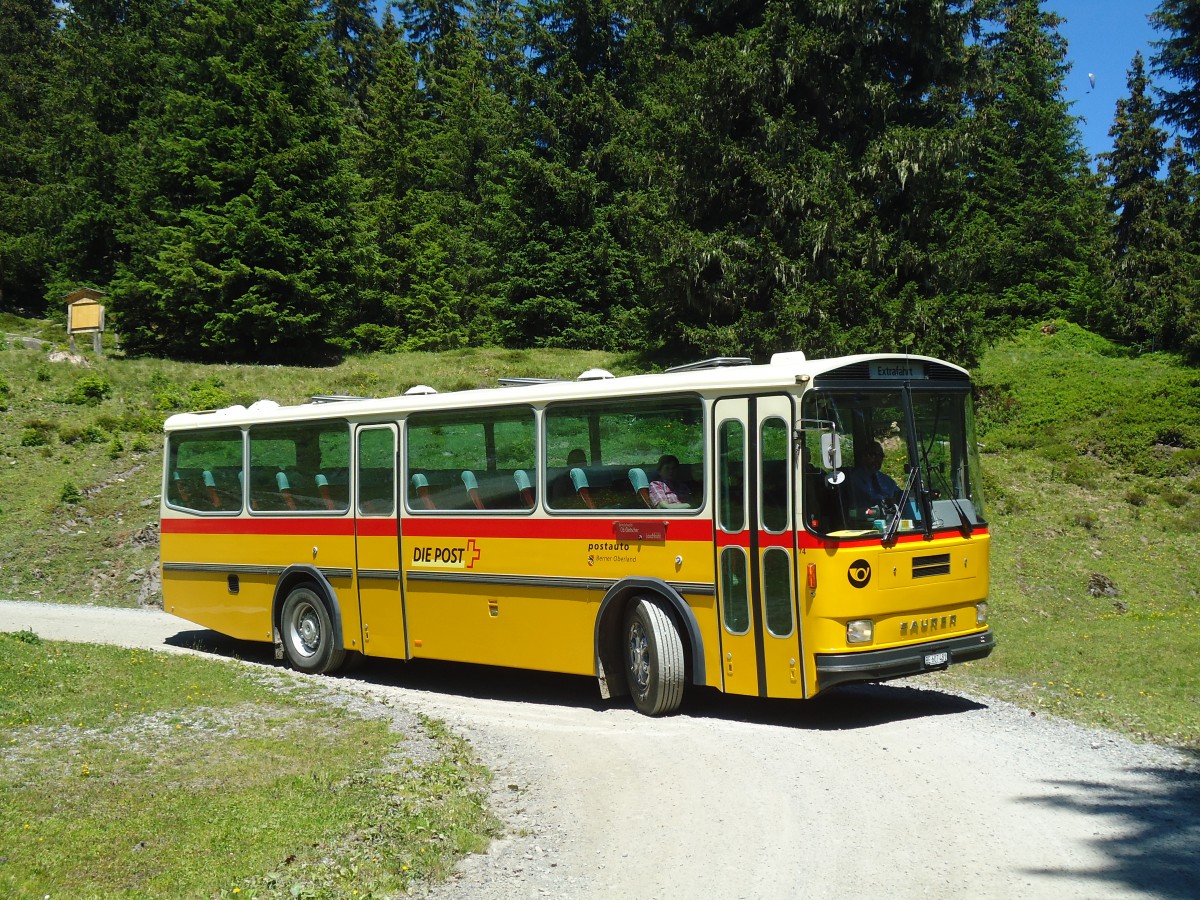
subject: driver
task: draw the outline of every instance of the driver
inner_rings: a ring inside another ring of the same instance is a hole
[[[863,450],[862,454],[856,458],[856,465],[848,473],[848,481],[850,488],[853,508],[860,511],[872,508],[877,508],[886,503],[895,503],[901,495],[901,490],[895,481],[880,469],[885,456],[882,446],[877,442],[871,442]]]

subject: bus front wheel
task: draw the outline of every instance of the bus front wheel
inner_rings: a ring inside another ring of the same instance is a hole
[[[341,665],[346,652],[336,643],[330,613],[323,599],[312,586],[306,584],[295,587],[287,596],[282,607],[280,632],[285,653],[292,666],[300,671],[316,674],[332,672]]]
[[[647,598],[639,597],[631,603],[625,615],[625,655],[629,686],[637,709],[644,714],[652,716],[664,715],[675,711],[681,703],[684,688],[685,668],[682,642],[672,620],[660,606]]]

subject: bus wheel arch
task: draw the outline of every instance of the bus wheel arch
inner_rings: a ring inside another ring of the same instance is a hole
[[[326,674],[339,670],[347,656],[342,637],[342,618],[335,591],[320,571],[310,566],[292,566],[285,570],[276,586],[273,608],[273,621],[277,658],[286,658],[293,668],[311,674]]]
[[[633,694],[639,710],[658,709],[653,714],[659,715],[671,712],[678,706],[684,684],[689,680],[695,684],[705,684],[704,647],[695,615],[678,591],[659,579],[635,578],[622,581],[610,588],[601,603],[595,623],[595,665],[602,695],[606,698]],[[643,651],[657,657],[660,652],[670,652],[671,657],[663,661],[671,671],[665,673],[672,683],[666,686],[668,696],[650,700],[645,696],[645,683],[638,692],[631,682],[630,649],[631,627],[641,632],[641,637],[659,645],[672,639],[665,629],[673,633],[679,649],[643,646]]]

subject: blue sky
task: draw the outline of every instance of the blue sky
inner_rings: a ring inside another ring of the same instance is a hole
[[[1068,58],[1073,67],[1065,82],[1066,99],[1073,102],[1072,113],[1085,119],[1080,125],[1085,147],[1093,155],[1107,151],[1112,147],[1108,132],[1113,122],[1117,100],[1126,96],[1128,71],[1135,52],[1141,50],[1153,83],[1158,83],[1150,68],[1150,61],[1156,50],[1151,43],[1166,36],[1151,27],[1147,17],[1160,6],[1158,0],[1043,0],[1042,10],[1056,13],[1067,20],[1059,30],[1068,43]],[[1089,73],[1095,74],[1095,89],[1090,88]]]

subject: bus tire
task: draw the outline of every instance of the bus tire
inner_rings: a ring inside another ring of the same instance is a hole
[[[682,642],[674,624],[663,608],[646,597],[636,597],[630,604],[625,614],[624,627],[625,660],[629,686],[636,708],[645,715],[658,716],[675,712],[682,700],[685,677],[685,666]]]
[[[296,670],[313,674],[322,674],[334,671],[342,664],[345,654],[344,649],[337,645],[333,631],[332,617],[324,600],[313,584],[304,583],[292,588],[283,603],[280,622],[280,634],[287,659]]]

